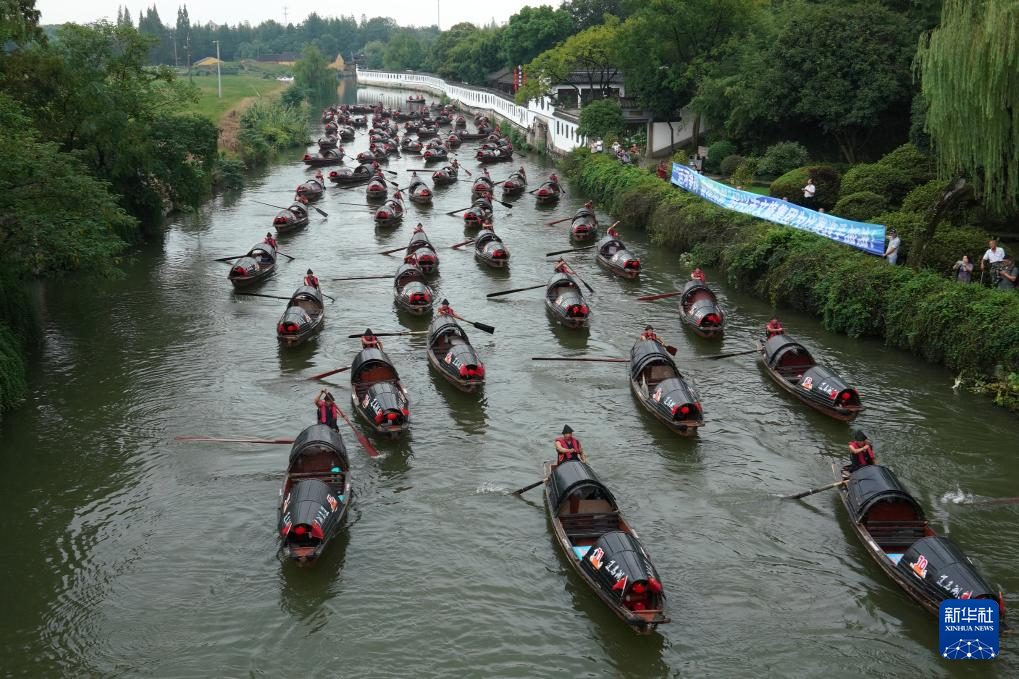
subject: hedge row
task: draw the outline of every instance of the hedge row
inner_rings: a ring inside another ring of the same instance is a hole
[[[621,167],[614,159],[579,149],[564,161],[564,172],[626,224],[645,228],[655,244],[692,252],[699,264],[719,266],[730,284],[774,303],[817,314],[826,329],[854,336],[881,336],[888,345],[908,350],[925,359],[982,380],[1000,372],[1019,373],[1019,295],[958,283],[931,272],[887,265],[883,260],[808,233],[726,210],[663,182],[641,168]]]

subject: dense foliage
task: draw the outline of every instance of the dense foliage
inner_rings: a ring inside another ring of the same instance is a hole
[[[281,149],[306,144],[309,138],[309,112],[305,106],[289,106],[281,100],[259,100],[247,108],[240,118],[240,129],[239,138],[245,162],[250,165],[261,165],[274,157]]]
[[[589,103],[582,108],[579,119],[578,134],[592,138],[612,138],[621,135],[625,127],[625,120],[620,105],[614,100],[601,100]]]
[[[329,68],[329,63],[318,48],[314,45],[307,45],[303,50],[301,59],[294,65],[294,86],[305,93],[306,97],[314,101],[326,100],[329,104],[335,98],[337,85],[337,72]]]
[[[697,263],[720,266],[731,285],[781,305],[816,314],[827,329],[855,336],[869,335],[882,337],[889,345],[911,351],[925,359],[988,381],[998,372],[1019,373],[1019,295],[960,283],[931,270],[889,266],[883,261],[814,235],[728,211],[658,180],[651,173],[635,167],[622,167],[612,159],[583,150],[575,152],[564,164],[566,172],[588,194],[629,225],[646,228],[656,244],[692,252]],[[999,403],[1008,404],[1015,394],[1006,394],[1000,380],[993,381]]]

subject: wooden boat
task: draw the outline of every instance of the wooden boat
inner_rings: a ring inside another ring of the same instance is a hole
[[[486,199],[482,198],[478,198],[473,203],[471,207],[464,211],[463,216],[466,226],[471,227],[480,227],[482,223],[491,221],[493,216],[493,211],[490,202]]]
[[[546,285],[545,304],[548,311],[558,322],[567,327],[574,328],[582,328],[587,327],[590,315],[590,310],[584,298],[579,284],[575,278],[570,274],[555,272]]]
[[[863,409],[858,392],[832,371],[825,367],[817,365],[810,353],[789,335],[781,334],[765,341],[758,340],[761,361],[770,376],[784,389],[811,407],[838,420],[853,421]]]
[[[306,197],[309,201],[313,202],[322,198],[325,188],[322,183],[315,179],[310,179],[298,186],[295,191],[297,195]]]
[[[414,315],[424,315],[431,312],[434,294],[426,282],[424,272],[417,266],[412,264],[404,263],[398,269],[394,277],[394,295],[397,305],[401,308]]]
[[[376,433],[394,437],[403,432],[409,424],[410,419],[408,395],[401,382],[394,365],[385,353],[379,348],[365,348],[360,351],[353,361],[351,368],[352,407]]]
[[[448,160],[449,156],[448,150],[444,147],[440,146],[431,146],[424,149],[421,154],[426,163],[435,162],[443,162]]]
[[[295,202],[286,209],[278,212],[273,221],[273,225],[279,235],[292,232],[305,227],[309,222],[309,214],[307,208],[300,203]]]
[[[438,273],[439,269],[439,258],[426,233],[422,230],[413,233],[406,251],[406,255],[414,255],[418,261],[418,266],[426,276]]]
[[[304,154],[303,161],[305,165],[311,167],[320,167],[340,164],[342,162],[343,154],[342,150],[332,149],[326,149],[317,154]]]
[[[340,139],[344,141],[353,141],[355,137],[355,131],[353,127],[349,125],[344,125],[339,128],[337,132]]]
[[[421,104],[425,103],[425,98],[421,95],[411,95],[407,97],[407,103],[414,104]]]
[[[711,338],[721,338],[724,332],[725,316],[714,292],[703,283],[697,280],[692,280],[685,283],[679,306],[682,322],[696,334],[702,337]]]
[[[581,578],[616,615],[638,634],[652,634],[658,625],[672,622],[666,613],[666,598],[660,577],[636,533],[623,518],[613,495],[587,464],[577,459],[560,464],[544,463],[545,503],[555,538],[566,560]]]
[[[661,342],[652,340],[638,340],[632,347],[629,366],[631,390],[643,406],[653,415],[673,431],[683,436],[690,436],[696,433],[696,429],[703,425],[703,413],[697,393],[685,380]]]
[[[367,200],[384,200],[388,194],[388,183],[380,173],[376,173],[370,180],[367,185],[365,191]]]
[[[475,159],[479,162],[485,164],[508,161],[513,159],[513,152],[511,148],[505,147],[499,147],[494,149],[479,149],[476,153]]]
[[[465,117],[460,115],[455,118],[453,125],[456,128],[466,128],[467,124]]]
[[[452,149],[459,148],[462,144],[462,138],[455,133],[451,132],[447,137],[444,142],[447,148]]]
[[[330,120],[325,123],[324,128],[326,135],[329,136],[336,134],[338,130],[338,124],[334,120]]]
[[[572,242],[581,243],[593,240],[598,236],[598,223],[597,218],[592,211],[582,206],[575,214],[571,221],[570,230],[570,238]]]
[[[229,281],[237,288],[249,287],[265,280],[275,272],[277,260],[277,252],[272,246],[265,243],[258,243],[250,248],[245,256],[235,260],[228,275]]]
[[[633,279],[640,275],[641,265],[639,258],[628,250],[623,242],[615,236],[609,235],[599,241],[596,248],[596,261],[604,268],[615,275],[628,279]]]
[[[361,164],[354,168],[346,168],[330,171],[328,176],[330,181],[339,185],[352,185],[364,182],[370,180],[373,174],[370,165]]]
[[[321,291],[311,286],[301,286],[294,292],[277,324],[277,337],[279,342],[286,346],[295,346],[300,345],[319,333],[324,323],[324,303]]]
[[[947,599],[985,599],[995,601],[999,607],[999,619],[1005,629],[1003,592],[989,584],[957,545],[946,537],[939,536],[930,526],[919,503],[906,490],[891,470],[879,465],[864,466],[849,474],[847,484],[839,488],[839,493],[854,529],[867,551],[887,575],[915,601],[932,614],[938,615],[940,604]],[[843,478],[842,470],[831,464],[837,481]]]
[[[428,361],[445,379],[464,392],[473,393],[484,386],[485,368],[463,329],[450,315],[436,315],[431,322],[428,331]]]
[[[432,174],[433,183],[437,186],[451,184],[457,181],[458,177],[458,170],[450,165],[448,165]]]
[[[427,124],[423,123],[418,126],[417,135],[419,139],[430,139],[436,137],[438,134],[438,127],[433,124]]]
[[[472,186],[472,196],[476,198],[486,193],[493,192],[494,186],[493,180],[488,175],[481,175],[474,179]]]
[[[558,183],[550,181],[545,181],[535,192],[536,199],[539,204],[550,203],[559,200],[561,193],[561,189]]]
[[[400,144],[401,151],[408,153],[420,153],[423,146],[420,141],[409,137],[404,137]]]
[[[489,266],[497,268],[504,268],[508,266],[510,257],[510,253],[499,236],[489,229],[485,229],[479,234],[474,243],[474,253],[477,260]]]
[[[321,152],[327,150],[336,149],[338,145],[338,136],[326,136],[318,139],[317,143]]]
[[[508,178],[502,182],[502,186],[503,196],[519,195],[526,189],[527,185],[526,173],[521,169],[510,174]]]
[[[389,226],[397,224],[403,220],[404,208],[402,200],[397,198],[398,192],[394,196],[386,201],[374,214],[374,220],[377,226]]]
[[[356,159],[358,163],[370,165],[373,161],[381,162],[388,162],[388,155],[384,152],[377,153],[370,151],[364,151],[357,154]]]
[[[315,424],[308,427],[298,435],[291,447],[286,474],[279,495],[278,526],[281,542],[280,552],[283,556],[300,564],[310,564],[320,557],[328,544],[338,532],[352,499],[349,458],[344,444],[339,434],[323,424]]]
[[[350,119],[350,125],[356,128],[361,127],[367,127],[368,121],[365,116],[355,116]]]
[[[410,201],[419,204],[432,204],[432,192],[422,180],[416,176],[412,176],[411,180],[407,188]]]

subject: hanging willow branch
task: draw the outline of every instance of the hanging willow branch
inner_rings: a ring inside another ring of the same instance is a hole
[[[921,83],[921,91],[928,105],[926,125],[936,152],[940,172],[946,177],[963,173],[973,178],[986,206],[998,212],[1019,207],[1019,3],[1014,0],[945,0],[940,26],[920,39],[915,64]]]

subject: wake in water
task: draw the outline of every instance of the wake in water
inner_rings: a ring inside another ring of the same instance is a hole
[[[511,492],[511,488],[497,484],[493,482],[488,482],[486,481],[476,488],[475,494],[486,494],[490,493],[505,494]]]
[[[952,504],[967,504],[972,503],[977,496],[963,491],[958,487],[953,491],[946,492],[941,498],[941,504],[945,505]]]

